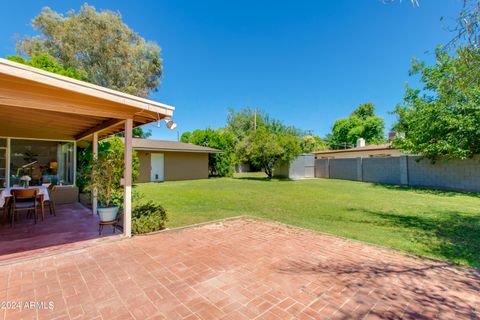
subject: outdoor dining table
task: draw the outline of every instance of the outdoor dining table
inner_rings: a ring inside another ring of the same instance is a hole
[[[48,188],[45,186],[30,186],[26,188],[24,187],[11,187],[0,190],[0,208],[4,208],[2,223],[3,225],[7,219],[7,215],[9,202],[12,196],[11,194],[11,190],[18,189],[39,189],[38,193],[41,211],[43,221],[44,217],[44,202],[50,200],[49,197]]]

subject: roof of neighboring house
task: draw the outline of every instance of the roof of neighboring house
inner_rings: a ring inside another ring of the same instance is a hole
[[[158,140],[142,139],[135,138],[133,141],[133,148],[137,150],[162,151],[184,152],[201,153],[220,153],[223,151],[208,147],[200,146],[188,143],[173,141]]]
[[[382,144],[375,144],[367,145],[363,147],[357,147],[349,149],[328,150],[320,151],[315,151],[311,153],[318,155],[319,154],[328,154],[343,153],[356,152],[367,151],[388,150],[394,150],[396,149],[392,147],[391,143],[386,143]]]

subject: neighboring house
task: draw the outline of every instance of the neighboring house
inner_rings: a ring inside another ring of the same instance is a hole
[[[364,145],[364,142],[359,142],[355,148],[347,149],[333,150],[317,151],[313,152],[316,159],[329,158],[353,158],[362,157],[360,158],[369,157],[382,157],[399,156],[406,155],[399,150],[392,147],[391,143],[380,144]]]
[[[154,182],[178,180],[205,179],[209,177],[209,154],[220,153],[221,150],[181,142],[143,139],[133,139],[133,149],[137,151],[140,163],[139,172],[136,182]]]

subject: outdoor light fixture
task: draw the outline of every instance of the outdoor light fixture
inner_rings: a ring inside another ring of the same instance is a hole
[[[165,118],[166,126],[168,129],[173,130],[177,127],[177,124],[174,122],[169,118]]]
[[[165,121],[167,129],[174,130],[177,126],[177,124],[176,123],[172,121],[170,117],[162,119]],[[161,115],[157,114],[157,122],[156,127],[159,128],[161,127],[161,121],[160,116]]]

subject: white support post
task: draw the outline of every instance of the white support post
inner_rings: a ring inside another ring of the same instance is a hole
[[[127,237],[131,237],[131,215],[132,205],[131,201],[132,189],[132,141],[133,119],[127,119],[125,123],[124,156],[124,166],[125,164],[124,173],[124,222],[123,220],[124,235]]]
[[[98,132],[95,132],[93,135],[92,150],[92,156],[93,160],[96,160],[98,157]],[[97,198],[97,191],[98,190],[94,189],[92,191],[92,214],[96,214],[97,212],[97,207],[98,203]]]

